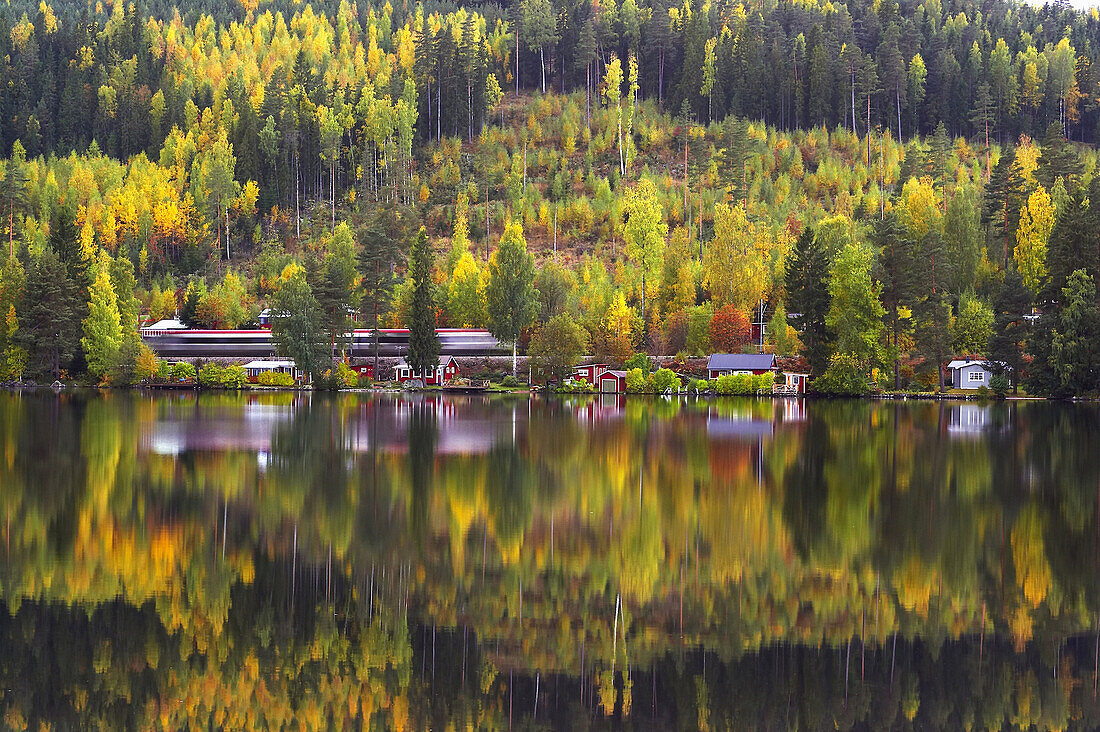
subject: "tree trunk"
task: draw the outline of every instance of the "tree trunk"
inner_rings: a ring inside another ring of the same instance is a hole
[[[546,91],[545,70],[545,63],[544,48],[540,46],[540,61],[541,83],[541,90],[544,95]]]
[[[517,346],[518,336],[512,340],[512,375],[514,379],[517,373]]]
[[[900,100],[900,84],[896,84],[896,96],[898,119],[898,142],[901,143],[902,141],[901,113]]]

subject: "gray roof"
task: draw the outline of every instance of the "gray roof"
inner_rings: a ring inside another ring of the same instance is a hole
[[[708,363],[707,370],[742,370],[746,371],[759,370],[768,370],[775,367],[775,354],[711,354]]]

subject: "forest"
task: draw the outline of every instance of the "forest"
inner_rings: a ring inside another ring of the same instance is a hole
[[[681,357],[752,348],[753,323],[766,324],[768,351],[805,358],[821,392],[942,388],[942,365],[956,355],[987,359],[1012,387],[1051,397],[1100,392],[1097,211],[1091,207],[1100,111],[1100,77],[1090,64],[1100,37],[1099,16],[1057,4],[898,2],[637,3],[525,1],[516,5],[350,4],[323,11],[307,4],[246,1],[229,5],[11,3],[0,9],[0,154],[0,205],[7,242],[0,271],[0,379],[76,377],[118,385],[142,380],[158,368],[136,333],[139,323],[179,314],[186,324],[228,329],[253,322],[262,307],[299,314],[278,327],[280,350],[311,372],[324,369],[353,312],[360,323],[421,328],[425,363],[432,361],[432,326],[482,327],[548,365],[564,361],[547,343],[621,364],[637,352]]]

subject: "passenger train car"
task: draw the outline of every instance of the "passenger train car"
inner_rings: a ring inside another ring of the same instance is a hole
[[[141,329],[142,340],[159,356],[176,358],[199,357],[237,357],[246,358],[269,357],[276,353],[270,330],[210,330],[154,327]],[[510,353],[487,330],[471,329],[437,329],[443,354],[459,356],[481,356]],[[409,334],[408,329],[381,329],[379,341],[379,354],[383,356],[402,356],[408,352]],[[346,353],[353,357],[365,357],[374,355],[374,331],[356,329]]]

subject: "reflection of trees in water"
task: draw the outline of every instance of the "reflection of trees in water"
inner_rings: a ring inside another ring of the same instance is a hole
[[[975,638],[987,661],[1022,647],[1025,655],[999,666],[1014,705],[1054,699],[1043,674],[1080,682],[1062,695],[1091,693],[1078,633],[1093,633],[1100,604],[1094,573],[1100,556],[1096,411],[1079,405],[967,405],[987,412],[955,418],[955,405],[817,401],[798,413],[770,401],[661,402],[659,413],[637,399],[605,417],[584,409],[584,402],[506,402],[452,399],[364,400],[315,396],[293,407],[250,400],[259,415],[272,406],[288,410],[267,432],[270,453],[204,443],[175,456],[141,449],[142,438],[168,408],[159,399],[0,396],[0,508],[5,529],[0,598],[29,602],[39,598],[90,608],[119,596],[135,608],[153,599],[163,631],[210,655],[226,644],[256,644],[233,625],[265,618],[266,606],[248,595],[263,590],[280,633],[300,636],[309,616],[328,606],[338,619],[323,644],[349,644],[348,607],[368,608],[386,585],[392,611],[424,622],[399,644],[418,656],[412,676],[436,654],[436,683],[421,687],[431,714],[447,720],[455,657],[479,643],[477,676],[488,675],[487,709],[534,708],[534,695],[573,683],[579,709],[590,714],[602,694],[606,708],[630,704],[634,719],[645,717],[655,663],[658,700],[671,698],[674,675],[685,705],[709,698],[709,725],[722,727],[733,694],[760,697],[748,687],[722,687],[716,659],[768,658],[771,644],[830,646],[822,665],[840,648],[850,679],[856,662],[881,664],[899,632],[903,649],[916,636],[929,658]],[[701,644],[716,655],[706,670],[663,671],[663,658]],[[211,402],[172,405],[172,417],[188,425],[188,408],[210,415],[242,408],[239,398],[220,396]],[[872,725],[850,684],[848,714]],[[912,682],[923,700],[926,680],[949,674],[939,668]],[[900,678],[869,701],[907,692]],[[1058,657],[1069,653],[1072,670],[1063,675]]]

